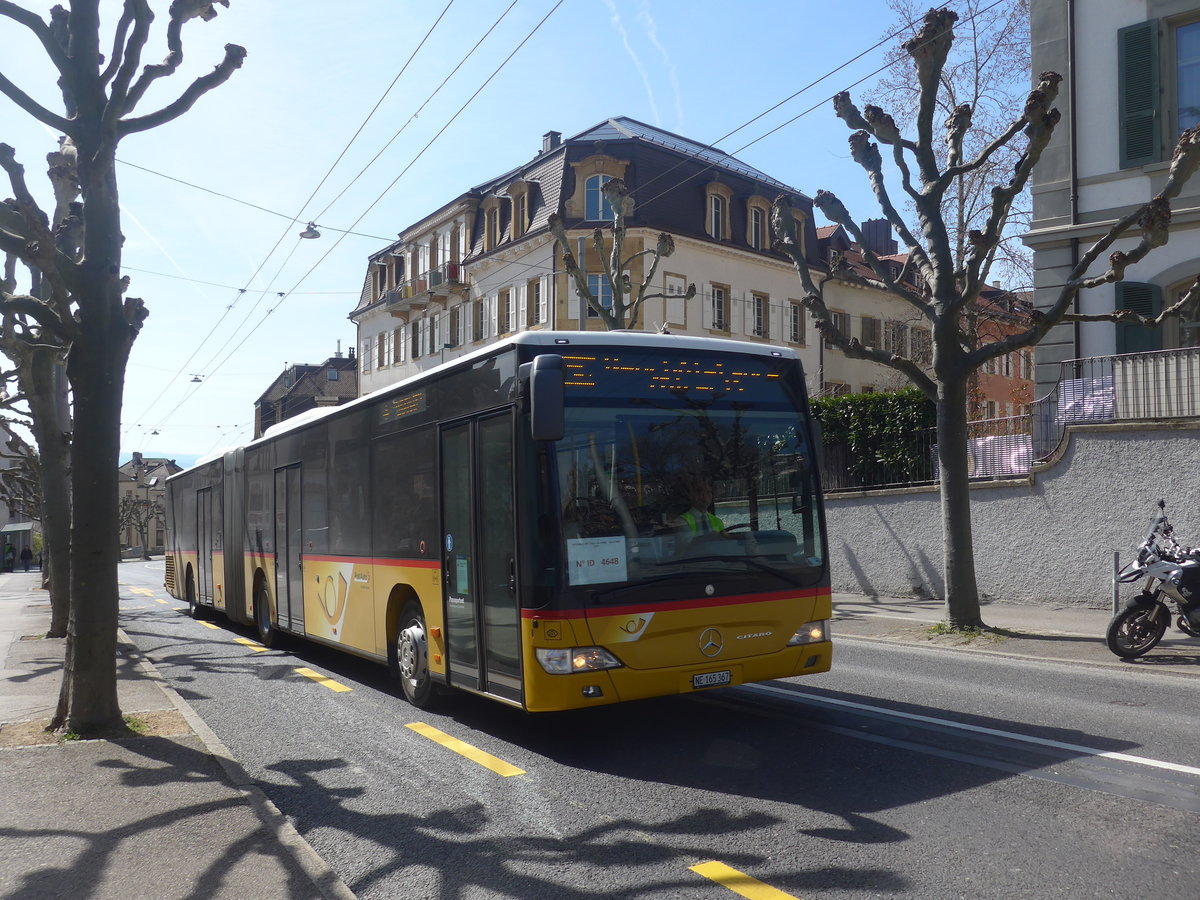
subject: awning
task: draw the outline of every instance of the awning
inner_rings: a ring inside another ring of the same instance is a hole
[[[34,522],[21,522],[19,523],[11,523],[0,528],[0,534],[16,533],[28,531],[32,531]]]

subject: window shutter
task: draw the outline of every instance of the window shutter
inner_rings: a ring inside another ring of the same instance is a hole
[[[1153,20],[1118,30],[1118,49],[1120,148],[1120,168],[1128,168],[1160,161],[1160,108],[1158,34],[1157,20]]]
[[[1116,285],[1117,308],[1131,310],[1143,316],[1152,317],[1160,314],[1162,306],[1162,297],[1161,288],[1154,284],[1130,282],[1121,282]],[[1160,328],[1149,328],[1142,325],[1117,323],[1116,354],[1146,352],[1162,349],[1162,334]]]

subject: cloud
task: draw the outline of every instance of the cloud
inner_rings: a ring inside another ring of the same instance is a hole
[[[630,42],[628,34],[622,22],[621,17],[614,0],[604,0],[610,12],[610,20],[620,36],[625,49],[642,79],[646,91],[655,125],[661,125],[661,120],[649,75]]]
[[[680,131],[684,130],[684,115],[681,92],[677,69],[664,45],[658,40],[656,24],[649,8],[648,0],[643,0],[641,9],[638,14],[638,21],[642,26],[651,45],[657,49],[667,72],[673,95],[676,120],[675,129]]]

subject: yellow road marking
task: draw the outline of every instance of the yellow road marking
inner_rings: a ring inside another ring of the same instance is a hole
[[[426,724],[422,723],[409,723],[407,727],[421,735],[505,777],[525,774],[525,771]]]
[[[167,601],[156,597],[152,598],[154,599],[161,604],[166,605],[167,605]]]
[[[335,681],[309,668],[298,668],[294,670],[299,674],[311,679],[329,689],[335,692],[347,692],[352,690],[351,688]]]
[[[139,587],[131,587],[130,592],[132,593],[150,597],[154,597],[154,592],[150,589]]]
[[[207,628],[214,630],[220,630],[218,626],[210,622],[200,621],[199,624]]]
[[[257,642],[246,638],[235,638],[235,642],[258,652],[265,652],[270,649]]]
[[[719,884],[733,892],[749,900],[797,900],[794,896],[781,891],[718,861],[710,861],[690,867],[691,870]]]

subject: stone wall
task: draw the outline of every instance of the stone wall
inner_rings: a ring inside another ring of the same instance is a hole
[[[1112,551],[1119,551],[1124,565],[1144,536],[1161,496],[1180,543],[1200,546],[1200,422],[1191,420],[1160,425],[1103,425],[1072,428],[1063,454],[1027,479],[975,485],[972,492],[972,516],[977,577],[982,599],[1045,604],[1069,604],[1108,608],[1111,603]],[[828,497],[826,504],[833,590],[884,596],[943,596],[941,519],[937,489],[909,489]]]

